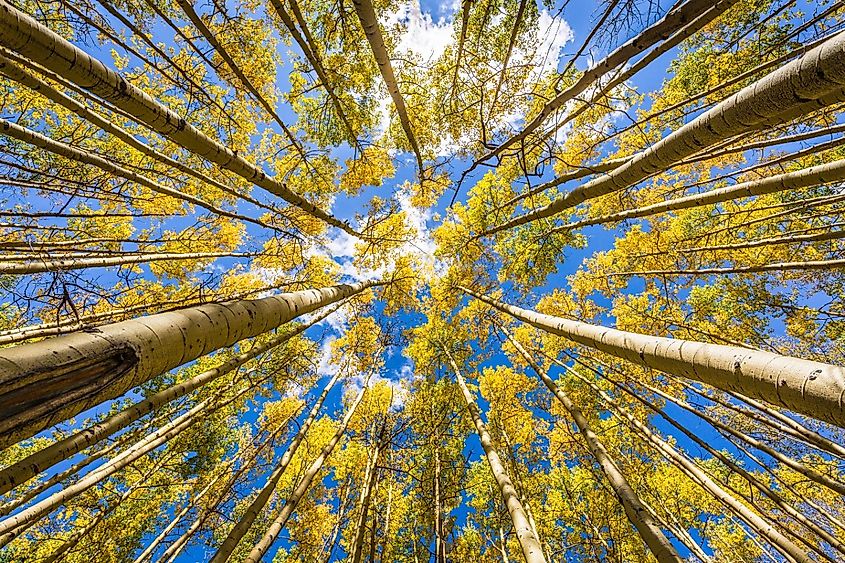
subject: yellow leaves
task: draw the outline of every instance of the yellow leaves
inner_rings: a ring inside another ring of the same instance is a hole
[[[372,317],[366,316],[359,316],[350,320],[350,325],[345,334],[331,343],[332,362],[341,365],[347,365],[351,368],[352,373],[363,374],[379,368],[383,362],[381,355],[382,347],[380,343],[381,329]]]
[[[291,418],[296,416],[305,404],[305,401],[297,397],[289,397],[276,401],[266,402],[262,407],[262,424],[268,431],[272,432],[290,422]]]
[[[340,188],[350,195],[357,195],[364,186],[381,186],[384,179],[391,177],[396,173],[390,156],[386,150],[377,146],[372,146],[365,149],[362,155],[355,159],[350,159],[346,161],[347,170],[341,175]]]
[[[480,392],[483,398],[489,402],[488,418],[493,428],[503,431],[506,436],[504,440],[514,446],[525,446],[528,450],[541,429],[534,426],[540,422],[535,420],[532,413],[523,404],[525,395],[536,388],[536,379],[529,377],[526,373],[502,366],[494,368],[485,368],[478,379]]]

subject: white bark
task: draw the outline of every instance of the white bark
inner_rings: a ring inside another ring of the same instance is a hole
[[[0,447],[15,443],[103,401],[116,397],[151,378],[216,350],[264,333],[299,316],[358,293],[375,284],[368,282],[277,295],[254,300],[239,300],[216,304],[208,304],[101,326],[89,332],[78,332],[0,350],[0,413]]]
[[[639,334],[538,313],[503,303],[460,286],[461,290],[497,309],[540,329],[637,364],[703,382],[726,391],[735,391],[845,428],[845,410],[842,405],[845,394],[845,368],[837,366],[750,349]]]
[[[492,439],[482,418],[480,410],[472,394],[467,386],[459,367],[450,353],[446,352],[448,358],[467,405],[468,410],[475,426],[492,473],[500,490],[505,505],[510,515],[526,563],[546,563],[546,559],[539,541],[533,532],[531,526],[516,490],[503,465],[493,444]]]
[[[659,562],[678,562],[682,560],[670,541],[663,533],[654,521],[652,513],[644,506],[639,497],[630,485],[627,479],[610,456],[603,443],[591,428],[589,422],[580,409],[569,397],[533,359],[524,348],[506,329],[502,328],[509,341],[517,351],[569,413],[575,422],[589,449],[598,462],[616,496],[622,505],[629,520]]]
[[[308,468],[297,486],[285,503],[280,513],[274,520],[264,535],[254,547],[245,560],[245,563],[259,563],[286,524],[296,507],[298,503],[307,492],[314,479],[320,471],[323,464],[345,433],[351,419],[364,396],[367,387],[363,387],[359,393],[345,415],[337,431],[329,442],[322,450],[320,454]]]
[[[274,194],[311,215],[354,236],[358,235],[347,223],[320,209],[301,196],[295,193],[279,180],[266,174],[261,168],[205,134],[159,102],[129,82],[123,77],[26,14],[18,10],[5,0],[0,0],[0,44],[62,76],[77,85],[124,110],[140,123],[161,134],[185,149],[200,156]]]
[[[770,126],[773,122],[790,120],[845,99],[845,31],[829,39],[800,58],[786,65],[748,86],[605,175],[595,179],[569,192],[547,205],[532,212],[524,214],[486,231],[486,235],[519,226],[540,218],[550,217],[590,199],[621,190],[636,184],[652,174],[666,170],[676,163],[712,145],[736,135]]]

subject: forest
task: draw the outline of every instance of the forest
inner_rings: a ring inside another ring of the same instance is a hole
[[[578,562],[813,563],[845,561],[845,0],[0,0],[0,563],[331,563],[573,563]]]

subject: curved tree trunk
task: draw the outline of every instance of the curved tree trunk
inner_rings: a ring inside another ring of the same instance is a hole
[[[683,561],[673,546],[654,521],[652,513],[644,506],[624,475],[610,456],[602,442],[591,428],[587,419],[579,408],[569,397],[533,359],[524,348],[505,328],[500,328],[523,359],[535,372],[573,418],[589,449],[598,462],[617,498],[622,505],[629,520],[659,562],[678,562]]]
[[[542,314],[503,303],[463,287],[459,289],[495,308],[537,328],[637,364],[703,382],[726,391],[736,391],[845,428],[845,411],[841,402],[845,391],[845,368],[766,352],[722,345],[645,335]]]
[[[367,387],[363,387],[349,408],[338,429],[330,441],[322,450],[320,454],[308,468],[297,486],[285,503],[280,513],[274,520],[264,535],[254,547],[245,560],[245,563],[259,563],[286,524],[301,499],[307,492],[312,482],[320,471],[324,462],[330,455],[339,441],[343,436],[354,413],[364,396]]]
[[[209,304],[102,326],[91,332],[79,332],[0,350],[0,413],[0,448],[17,442],[106,400],[114,398],[155,376],[216,350],[264,333],[299,316],[356,294],[375,284],[368,282],[284,294],[253,300],[239,300],[218,304]]]
[[[533,532],[530,524],[514,487],[493,445],[492,439],[482,418],[480,410],[465,381],[458,365],[450,353],[445,351],[467,405],[468,410],[478,433],[483,448],[492,473],[497,483],[505,505],[510,515],[526,563],[545,563],[546,559],[539,541]]]
[[[178,145],[242,177],[328,224],[337,227],[354,236],[359,236],[347,223],[320,209],[276,179],[267,175],[259,166],[248,161],[205,134],[100,62],[4,0],[0,0],[0,42],[19,54],[43,66],[127,112],[139,122],[165,136]]]

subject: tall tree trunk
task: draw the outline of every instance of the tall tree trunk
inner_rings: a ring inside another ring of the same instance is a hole
[[[435,453],[434,460],[434,501],[435,515],[434,519],[435,531],[435,563],[446,563],[446,557],[443,515],[442,506],[441,481],[441,464],[439,443],[435,443],[433,447]],[[437,438],[440,438],[438,434]]]
[[[376,468],[380,452],[377,446],[368,453],[368,459],[365,468],[365,474],[360,496],[361,499],[358,516],[355,528],[355,534],[352,543],[352,563],[360,563],[362,559],[367,517],[369,513],[369,508],[375,481]],[[375,537],[375,527],[372,531],[372,536]]]
[[[185,505],[181,510],[177,512],[171,520],[134,560],[133,563],[142,563],[153,554],[158,547],[165,539],[170,532],[178,526],[181,521],[190,511],[211,489],[222,477],[228,473],[229,464],[224,464],[222,470],[214,477],[198,492]]]
[[[677,467],[691,479],[724,505],[757,534],[764,538],[780,552],[799,563],[812,563],[812,559],[800,548],[783,535],[767,520],[751,510],[721,486],[671,444],[658,436],[594,383],[576,372],[571,372],[588,385],[615,413],[628,422],[632,429],[638,431],[641,438]]]
[[[324,319],[338,309],[333,308],[294,329],[279,335],[262,344],[255,345],[248,351],[237,355],[218,366],[156,393],[92,426],[59,440],[13,464],[0,470],[0,495],[25,482],[46,469],[93,445],[138,420],[142,417],[220,377],[233,371],[251,360],[293,338]]]
[[[617,498],[622,505],[629,520],[659,562],[681,562],[681,558],[671,543],[654,521],[652,513],[643,505],[640,499],[607,451],[604,445],[591,428],[589,422],[580,409],[534,360],[520,343],[505,328],[501,327],[508,340],[523,359],[535,372],[572,417],[591,452],[598,462]]]
[[[42,79],[20,67],[12,60],[0,54],[0,72],[10,78],[23,85],[28,87],[54,102],[73,112],[81,118],[90,122],[105,131],[113,135],[142,154],[191,176],[203,183],[258,206],[272,209],[251,197],[235,190],[208,175],[162,153],[138,139],[130,133],[103,116],[61,92]]]
[[[554,113],[586,90],[603,76],[653,45],[665,39],[710,8],[713,3],[700,0],[690,0],[670,11],[664,17],[612,52],[581,75],[574,84],[545,104],[537,115],[518,132],[510,137],[498,146],[481,157],[473,164],[470,170],[503,152],[507,149],[520,143],[536,130]]]
[[[211,559],[210,563],[222,563],[228,561],[240,542],[247,533],[276,490],[278,483],[299,447],[305,438],[308,431],[315,420],[329,393],[340,377],[340,370],[331,377],[305,419],[271,475],[256,497],[245,511],[243,516],[238,520]]]
[[[310,215],[355,236],[359,235],[347,223],[318,208],[277,179],[266,174],[262,168],[250,162],[206,135],[105,65],[4,0],[0,0],[0,43],[21,55],[56,73],[97,96],[121,108],[139,122],[163,135],[181,147],[208,160],[281,198]]]
[[[218,304],[208,304],[98,327],[95,332],[80,332],[0,350],[0,412],[4,413],[0,423],[0,448],[15,443],[106,400],[114,398],[155,376],[216,350],[264,333],[299,316],[358,293],[374,284],[367,282],[277,295],[254,300],[239,300]]]
[[[845,268],[845,259],[836,259],[832,260],[825,260],[801,262],[788,262],[748,266],[743,266],[719,268],[703,268],[686,270],[682,269],[670,270],[647,270],[624,272],[612,272],[602,275],[602,277],[637,276],[685,276],[708,275],[722,275],[742,273],[757,273],[800,270],[798,271],[821,270],[839,270]]]
[[[363,387],[349,408],[338,429],[330,441],[322,450],[320,454],[308,468],[297,486],[286,501],[280,513],[274,520],[264,535],[254,547],[245,560],[246,563],[259,563],[287,523],[298,503],[307,492],[312,482],[321,469],[323,464],[343,436],[355,411],[361,402],[367,387]]]
[[[397,112],[400,122],[417,161],[420,175],[422,175],[424,170],[422,157],[415,134],[413,132],[405,101],[398,84],[373,5],[370,0],[352,0],[357,15],[371,48],[372,53],[381,73]]]
[[[514,487],[493,445],[492,439],[481,417],[481,413],[472,394],[468,388],[458,365],[450,353],[444,350],[446,354],[467,405],[468,410],[475,426],[492,473],[499,487],[505,505],[510,515],[526,563],[545,563],[546,561],[539,541],[533,533],[525,512]]]
[[[550,217],[590,199],[624,189],[637,183],[654,173],[665,170],[677,162],[705,148],[735,135],[769,126],[774,119],[780,121],[794,118],[845,99],[845,31],[831,38],[799,59],[784,66],[740,91],[608,173],[576,188],[543,207],[489,229],[481,234],[488,235],[525,224],[537,219]]]
[[[276,231],[278,228],[263,221],[223,209],[194,196],[166,186],[149,178],[91,152],[51,139],[46,136],[7,120],[0,118],[0,132],[4,135],[38,147],[52,153],[96,168],[146,187],[154,192],[196,205],[217,215],[247,222]],[[2,4],[0,4],[0,15],[2,15]]]
[[[274,443],[276,437],[285,429],[287,424],[281,425],[252,451],[247,458],[243,460],[240,467],[233,473],[229,477],[221,490],[217,491],[210,502],[200,510],[185,532],[166,549],[158,559],[159,562],[173,563],[197,531],[202,528],[211,516],[219,511],[220,506],[241,478],[249,473],[259,460],[260,454]]]
[[[734,200],[741,198],[793,190],[839,181],[845,179],[845,159],[806,168],[801,170],[753,180],[730,186],[707,191],[612,214],[599,217],[581,220],[555,228],[552,232],[562,232],[591,225],[611,223],[636,218],[646,217],[669,211],[674,211]]]
[[[840,402],[845,390],[845,368],[751,349],[645,335],[542,314],[503,303],[460,286],[461,290],[493,307],[537,328],[637,364],[703,382],[723,390],[740,392],[840,426],[845,426],[845,412]]]
[[[73,484],[0,522],[0,548],[17,537],[39,520],[63,504],[95,486],[104,480],[172,439],[201,420],[200,414],[206,415],[230,404],[257,386],[259,382],[254,382],[223,402],[215,404],[210,398],[202,401],[186,412],[160,428],[108,462],[98,467]]]

